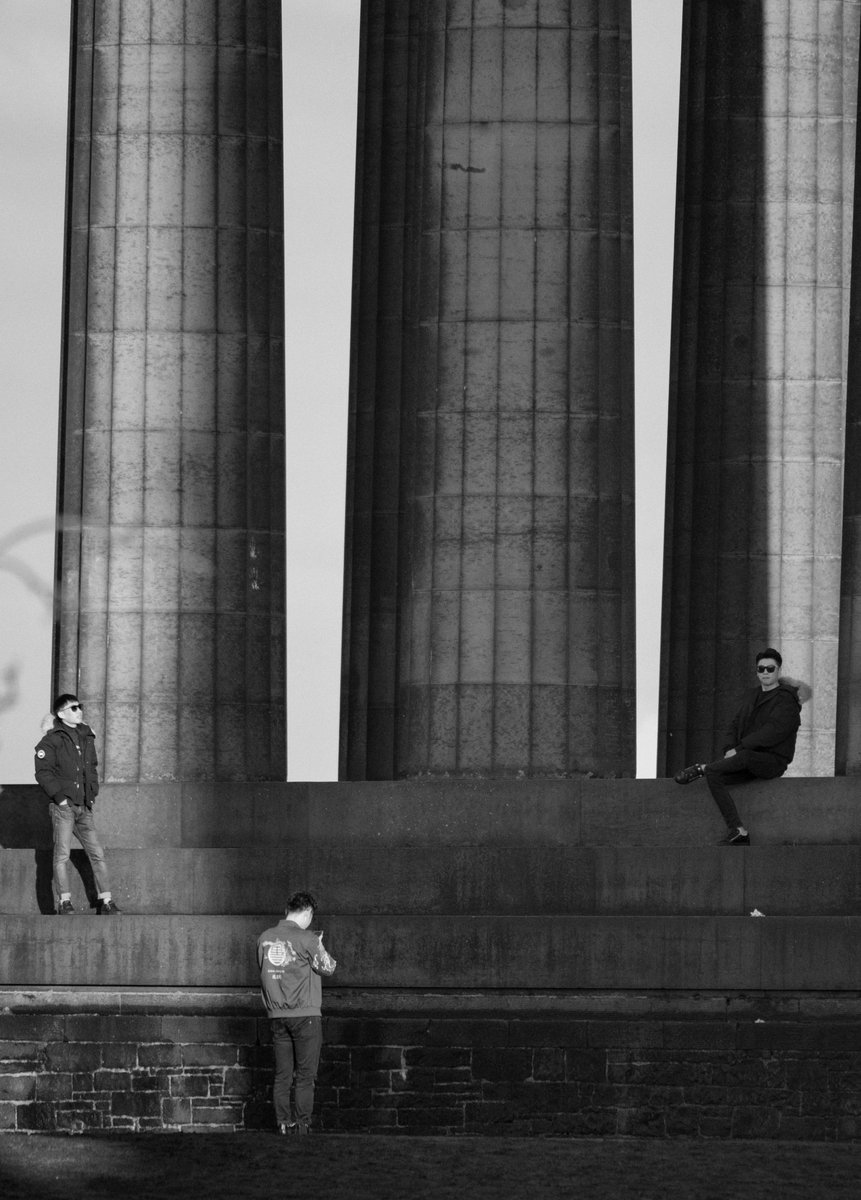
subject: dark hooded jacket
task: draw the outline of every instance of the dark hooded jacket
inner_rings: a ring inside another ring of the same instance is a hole
[[[35,778],[50,799],[59,804],[65,796],[74,805],[92,808],[99,790],[95,736],[91,728],[83,723],[77,727],[74,734],[56,717],[52,727],[35,747]]]
[[[747,691],[741,704],[727,731],[723,752],[731,748],[765,751],[778,757],[787,765],[793,760],[801,708],[796,687],[781,680],[777,688],[766,691],[757,686]]]

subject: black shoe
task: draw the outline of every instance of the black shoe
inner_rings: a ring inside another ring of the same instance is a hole
[[[68,915],[73,914],[75,910],[70,900],[61,901],[57,910],[57,915]]]
[[[297,1122],[290,1131],[298,1135],[308,1135],[311,1131],[309,1122]]]
[[[99,913],[101,915],[118,915],[121,911],[112,899],[101,901]]]
[[[749,834],[741,832],[739,828],[729,829],[727,836],[719,841],[717,845],[750,845],[750,839]]]
[[[679,784],[687,784],[696,780],[704,775],[704,771],[702,765],[698,764],[694,764],[685,768],[674,776],[675,782]]]

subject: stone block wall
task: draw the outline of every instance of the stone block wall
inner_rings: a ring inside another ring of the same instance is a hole
[[[782,1022],[778,1030],[742,1021],[572,1019],[534,1017],[330,1020],[327,1051],[319,1096],[320,1123],[323,1130],[389,1133],[574,1136],[646,1136],[850,1140],[861,1137],[861,1022],[824,1025],[802,1021]]]
[[[792,1000],[776,1006],[772,998],[689,1005],[688,1014],[632,1013],[628,1002],[585,1013],[474,1009],[474,1003],[434,1010],[352,1010],[349,1003],[336,1004],[324,1022],[325,1045],[317,1091],[317,1128],[325,1132],[470,1135],[645,1136],[851,1140],[861,1137],[861,1015],[850,1001],[835,1002],[827,1012]],[[272,1054],[267,1021],[250,995],[232,1012],[148,1011],[0,1011],[0,1131],[192,1130],[272,1128]]]
[[[138,1131],[168,1129],[244,1128],[261,1055],[258,1021],[255,1017],[84,1013],[5,1013],[0,1014],[0,1129],[24,1131],[45,1130],[89,1131],[94,1130]]]

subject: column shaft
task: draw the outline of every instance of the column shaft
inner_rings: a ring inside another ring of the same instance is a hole
[[[633,479],[630,79],[629,5],[532,1],[523,5],[415,4],[407,20],[400,6],[368,4],[365,95],[371,111],[382,113],[381,154],[364,158],[361,195],[396,196],[395,210],[363,211],[354,403],[358,421],[350,443],[355,482],[348,522],[348,617],[345,665],[365,650],[368,671],[345,670],[345,714],[346,743],[342,769],[346,776],[511,775],[626,774],[634,770]],[[391,79],[409,80],[398,128],[373,104]],[[364,289],[370,277],[381,290],[374,298]],[[360,353],[373,344],[372,365]]]
[[[766,0],[730,9],[721,3],[685,4],[678,241],[671,392],[659,765],[667,772],[712,754],[750,674],[753,653],[767,644],[782,650],[785,673],[809,684],[814,694],[805,707],[793,772],[830,775],[834,767],[843,438],[858,40],[858,4]]]
[[[400,523],[404,409],[411,364],[406,306],[413,271],[412,256],[415,233],[414,172],[412,160],[416,145],[416,87],[417,5],[396,0],[377,0],[364,4],[361,23],[354,269],[354,292],[348,446],[345,557],[343,670],[340,740],[340,777],[348,779],[385,779],[395,777],[399,547],[403,532]]]
[[[109,780],[277,779],[285,776],[284,667],[283,262],[280,52],[280,7],[274,0],[208,5],[170,0],[85,0],[75,5],[60,455],[56,688],[78,691],[103,742],[104,777]]]
[[[836,774],[861,775],[861,471],[858,466],[861,462],[861,213],[856,209],[854,215],[848,363],[842,556],[841,568],[840,624],[836,749]],[[861,156],[855,155],[855,193],[860,195]]]

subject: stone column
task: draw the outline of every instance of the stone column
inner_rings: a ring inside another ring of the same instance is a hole
[[[861,462],[861,211],[856,210],[854,215],[848,363],[842,558],[841,568],[840,623],[836,751],[835,773],[839,775],[861,775],[861,472],[858,467]],[[856,194],[860,194],[861,158],[856,152],[855,163]]]
[[[629,4],[541,0],[518,3],[397,4],[371,0],[365,7],[357,292],[345,643],[343,776],[350,778],[485,775],[632,774],[634,770],[633,453],[630,57]]]
[[[752,684],[755,650],[771,644],[783,653],[785,673],[809,685],[793,774],[832,774],[834,767],[843,452],[859,5],[821,0],[763,0],[759,4],[685,3],[676,285],[670,412],[659,773],[713,755],[743,688]]]
[[[103,745],[103,776],[110,781],[284,779],[285,773],[283,335],[283,272],[280,5],[274,0],[201,4],[186,0],[82,0],[74,6],[60,459],[57,623],[54,686],[78,692]]]
[[[353,318],[348,442],[340,758],[339,775],[344,779],[385,779],[395,777],[398,593],[403,402],[411,365],[406,348],[408,324],[406,310],[415,228],[412,157],[416,143],[416,4],[394,0],[369,0],[363,5],[360,34]]]

